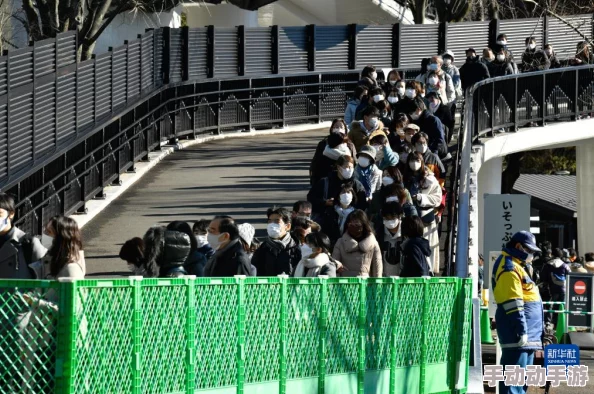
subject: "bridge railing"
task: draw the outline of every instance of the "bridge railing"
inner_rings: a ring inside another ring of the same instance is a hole
[[[215,278],[145,279],[131,277],[117,280],[48,281],[0,281],[0,393],[26,392],[45,393],[139,393],[254,392],[305,393],[339,391],[346,393],[429,393],[462,392],[467,388],[471,329],[471,283],[469,279],[449,278],[394,279],[336,278],[292,279],[288,278]]]

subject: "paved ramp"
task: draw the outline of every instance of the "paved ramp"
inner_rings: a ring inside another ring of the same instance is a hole
[[[117,255],[121,246],[126,240],[136,236],[142,236],[149,227],[155,225],[165,225],[174,220],[194,221],[201,218],[209,219],[216,215],[229,214],[241,222],[251,222],[257,228],[257,236],[265,236],[266,219],[265,214],[267,208],[275,204],[290,207],[297,199],[304,199],[309,189],[308,168],[317,143],[328,132],[324,129],[319,131],[271,135],[248,138],[231,138],[198,145],[170,155],[136,183],[83,228],[84,244],[88,276],[114,276],[129,275],[126,265]]]

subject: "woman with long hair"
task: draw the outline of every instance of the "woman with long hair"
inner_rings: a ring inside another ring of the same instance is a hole
[[[343,267],[339,275],[343,277],[370,276],[368,277],[381,277],[383,270],[383,262],[380,248],[373,231],[372,226],[364,211],[360,210],[356,210],[347,217],[344,227],[344,232],[341,238],[338,239],[333,251],[332,257],[342,263]]]
[[[59,215],[51,218],[44,229],[44,236],[49,247],[47,254],[41,266],[36,266],[34,269],[37,275],[38,279],[57,279],[65,277],[80,279],[84,278],[86,271],[81,232],[76,221],[68,217]]]
[[[309,233],[305,238],[306,245],[311,253],[303,255],[301,260],[297,265],[294,273],[294,277],[317,277],[321,275],[326,275],[330,277],[337,277],[337,272],[342,266],[339,262],[335,261],[330,255],[331,246],[331,242],[328,236],[321,232]]]

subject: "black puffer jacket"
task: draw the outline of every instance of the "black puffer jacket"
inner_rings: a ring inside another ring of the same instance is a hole
[[[467,60],[465,64],[460,68],[460,75],[462,84],[462,88],[464,91],[479,82],[490,77],[489,71],[487,65],[481,62],[478,57],[471,60]]]
[[[256,267],[258,276],[275,276],[283,274],[292,275],[296,266],[302,260],[301,251],[299,245],[289,233],[290,240],[285,248],[281,248],[280,244],[272,241],[267,238],[256,251],[253,256],[251,262],[254,267]]]
[[[411,277],[432,276],[430,267],[426,259],[431,256],[431,250],[429,246],[429,242],[424,238],[420,237],[411,238],[402,243],[402,269],[400,275],[402,277]]]
[[[164,278],[179,277],[187,274],[184,268],[184,265],[190,252],[191,246],[189,235],[180,232],[167,230],[163,227],[153,227],[144,236],[146,267],[146,272],[148,277],[159,277]]]

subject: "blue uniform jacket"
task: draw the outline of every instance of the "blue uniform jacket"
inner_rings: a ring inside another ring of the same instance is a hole
[[[496,319],[498,338],[501,344],[502,349],[511,348],[526,350],[542,349],[542,337],[544,329],[543,320],[543,307],[538,288],[524,269],[522,265],[528,255],[520,250],[505,248],[495,262],[492,272],[492,287],[497,307],[495,319]]]

